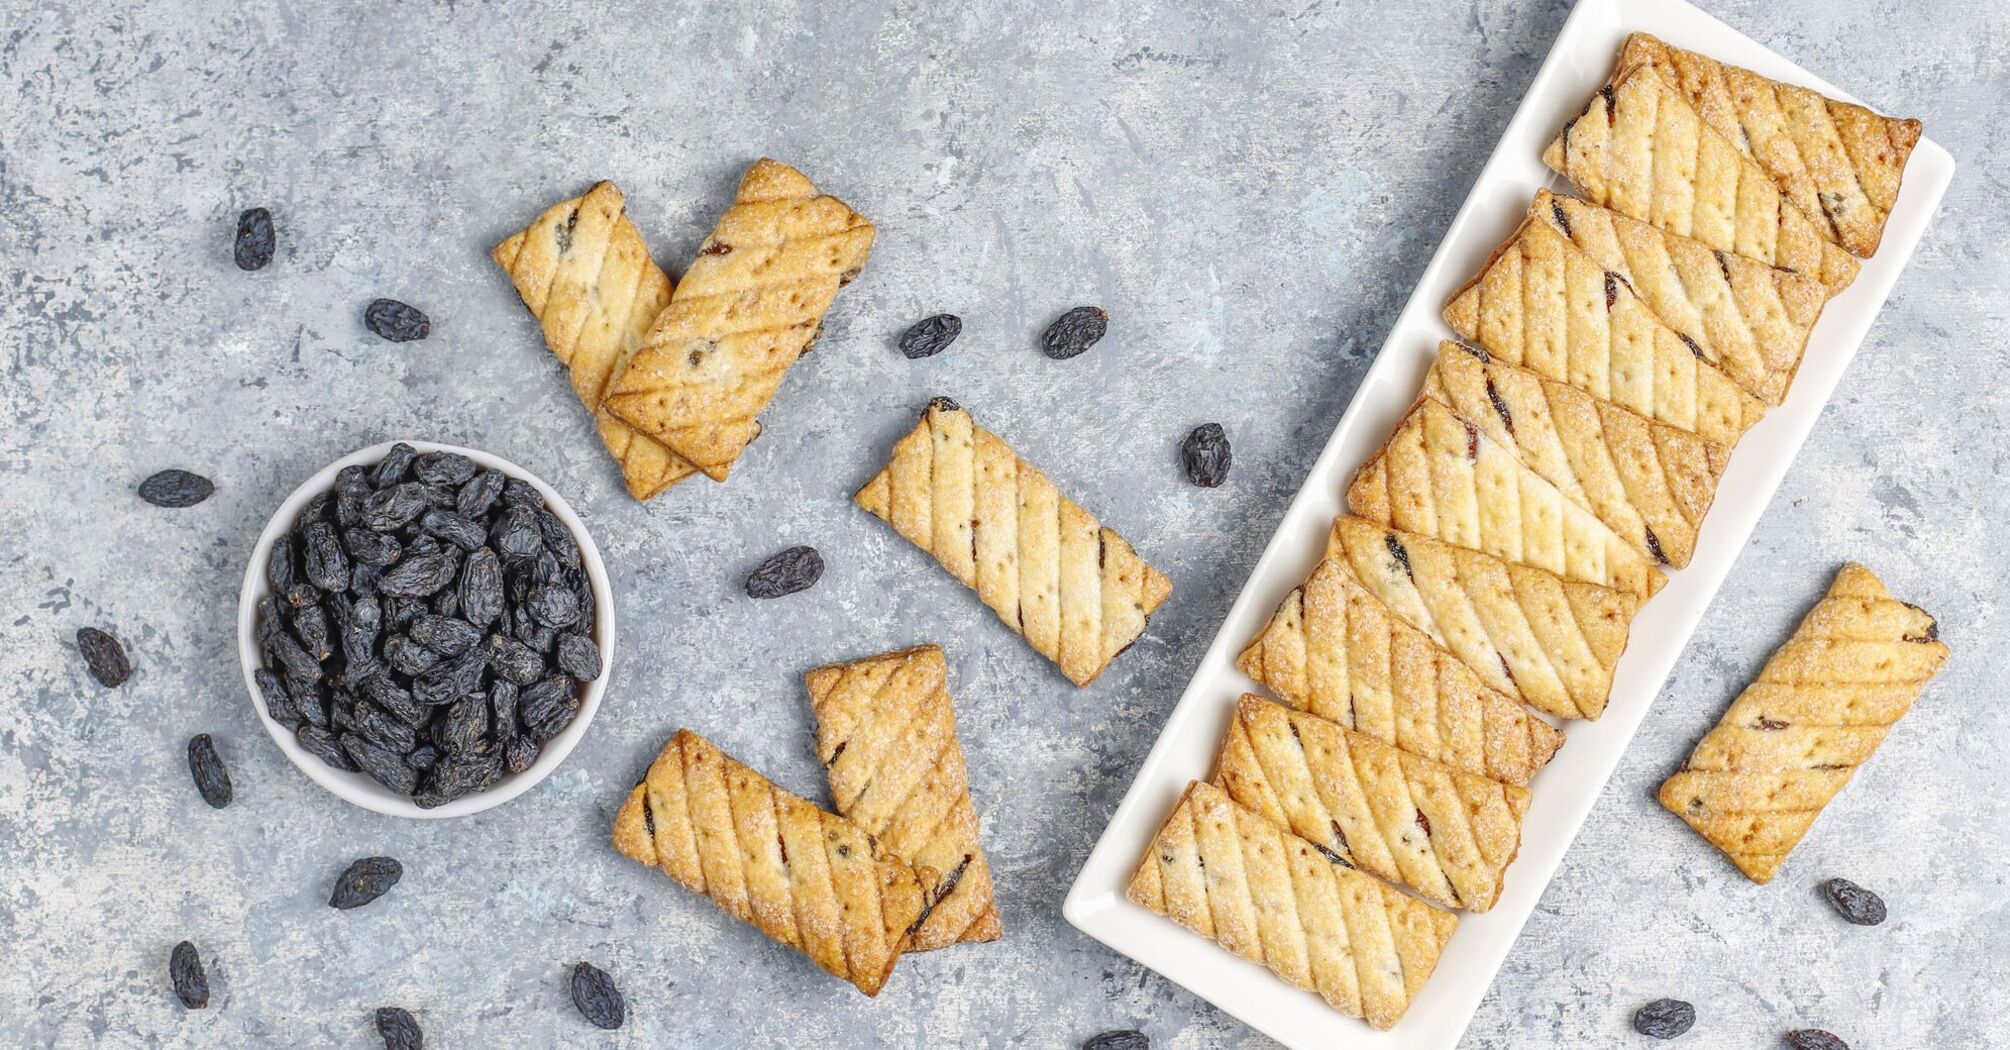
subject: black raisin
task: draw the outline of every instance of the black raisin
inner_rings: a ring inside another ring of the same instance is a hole
[[[289,533],[280,537],[274,546],[267,568],[267,580],[273,592],[277,594],[286,592],[294,582],[296,566],[293,535]]]
[[[307,579],[315,586],[325,591],[344,591],[350,586],[350,565],[334,525],[327,522],[315,522],[307,527],[303,534],[304,570]]]
[[[490,662],[499,677],[518,686],[529,686],[543,677],[546,668],[545,659],[541,653],[520,641],[493,634],[488,643],[492,653]]]
[[[331,520],[333,505],[333,491],[320,493],[310,498],[297,515],[294,528],[301,529],[312,522]]]
[[[824,564],[819,552],[814,547],[796,546],[784,550],[766,560],[746,579],[746,591],[752,598],[763,599],[776,598],[804,590],[814,585],[823,573]]]
[[[602,669],[599,651],[592,639],[580,633],[566,633],[559,636],[555,653],[555,663],[560,671],[582,683],[597,680]]]
[[[428,705],[423,704],[406,688],[396,681],[389,674],[377,673],[361,680],[357,686],[357,693],[405,725],[415,729],[426,721],[430,714]]]
[[[461,569],[458,593],[461,617],[477,627],[486,628],[502,616],[504,603],[504,578],[499,558],[493,550],[484,548],[470,553]]]
[[[569,725],[577,709],[579,701],[576,684],[568,678],[554,676],[542,679],[522,691],[519,702],[519,719],[524,732],[539,745],[549,742]]]
[[[502,755],[496,748],[483,753],[448,753],[427,774],[424,787],[413,795],[413,802],[421,808],[434,808],[470,794],[485,790],[499,781],[503,775]]]
[[[1187,477],[1194,485],[1209,488],[1217,487],[1224,482],[1232,463],[1232,455],[1230,445],[1223,429],[1218,423],[1208,423],[1194,428],[1181,444],[1181,461]]]
[[[504,766],[507,772],[514,774],[523,772],[534,764],[540,753],[540,747],[536,742],[528,737],[519,735],[509,739],[503,750]]]
[[[403,553],[403,547],[394,536],[358,527],[348,529],[342,533],[343,546],[356,562],[382,568],[394,564]]]
[[[169,971],[173,990],[184,1007],[190,1009],[205,1009],[208,1004],[210,991],[205,970],[198,951],[192,942],[185,940],[175,945],[171,953]]]
[[[383,595],[399,597],[426,597],[435,593],[452,582],[457,571],[456,557],[445,551],[439,553],[408,556],[385,572],[378,583],[378,591]]]
[[[435,451],[419,455],[413,461],[412,470],[415,477],[426,484],[446,486],[456,488],[473,478],[479,468],[473,460],[462,454],[445,451]]]
[[[456,495],[455,509],[461,516],[471,519],[484,518],[495,504],[503,489],[505,479],[501,473],[493,470],[481,470],[460,487]]]
[[[571,532],[557,515],[545,507],[535,508],[535,516],[546,551],[552,553],[558,565],[565,568],[577,567],[581,561],[581,552]]]
[[[1082,1044],[1082,1050],[1149,1050],[1150,1042],[1144,1034],[1135,1030],[1114,1030],[1103,1032],[1092,1037]]]
[[[200,504],[214,493],[214,484],[203,476],[179,469],[166,469],[151,475],[140,484],[138,491],[142,499],[152,505],[169,508],[185,508]]]
[[[210,735],[205,733],[192,737],[188,744],[188,761],[194,781],[203,800],[213,808],[220,809],[227,807],[233,799],[233,787],[227,771]]]
[[[377,856],[358,859],[350,864],[335,881],[329,904],[336,909],[349,910],[366,905],[376,900],[396,885],[402,877],[403,868],[400,862],[390,857]]]
[[[364,321],[369,330],[383,339],[393,342],[405,342],[425,339],[430,333],[430,320],[422,311],[396,300],[380,298],[369,303],[364,313]]]
[[[365,527],[378,532],[391,532],[418,518],[429,507],[425,486],[417,482],[403,482],[379,489],[366,498],[363,505],[361,523]]]
[[[293,619],[294,634],[304,648],[318,661],[326,661],[333,653],[331,634],[326,614],[320,606],[311,606],[295,612]]]
[[[331,720],[330,700],[328,694],[318,682],[290,678],[285,684],[285,690],[305,725],[299,728],[311,726],[327,728]]]
[[[476,694],[464,696],[448,705],[445,717],[433,724],[434,743],[449,755],[482,751],[482,738],[489,730],[488,700],[485,696]]]
[[[1839,1037],[1827,1031],[1809,1029],[1789,1031],[1784,1037],[1786,1044],[1794,1050],[1849,1050],[1848,1045]]]
[[[414,641],[444,655],[451,656],[462,654],[481,641],[481,633],[478,628],[462,620],[433,615],[423,615],[414,619],[408,630],[409,637]]]
[[[341,746],[336,737],[323,725],[308,723],[300,726],[296,731],[296,739],[302,748],[331,767],[346,771],[355,771],[357,767],[354,761]]]
[[[518,728],[518,705],[520,690],[514,683],[507,680],[497,680],[491,684],[488,696],[490,722],[497,740],[506,740],[516,735]]]
[[[438,749],[429,744],[424,744],[417,747],[406,756],[406,761],[414,770],[423,774],[434,766],[440,758]]]
[[[1604,295],[1606,308],[1610,310],[1615,306],[1617,297],[1618,285],[1617,275],[1607,270],[1604,275]]]
[[[372,743],[401,757],[411,751],[418,742],[413,727],[374,703],[362,702],[354,706],[355,732]]]
[[[1098,307],[1082,306],[1069,310],[1053,322],[1042,335],[1042,348],[1047,357],[1057,360],[1071,359],[1087,351],[1107,333],[1108,314]]]
[[[270,660],[279,663],[288,677],[311,681],[320,680],[322,673],[318,661],[289,635],[276,634],[265,647]]]
[[[374,647],[382,625],[382,609],[378,599],[367,595],[354,600],[341,627],[341,644],[349,676],[353,679],[360,678],[377,664]]]
[[[375,1012],[375,1026],[384,1043],[385,1050],[423,1050],[424,1042],[422,1031],[413,1015],[406,1009],[395,1007],[380,1007]]]
[[[410,795],[417,789],[418,774],[403,761],[403,755],[409,748],[397,751],[382,747],[356,732],[343,732],[338,739],[343,749],[359,769],[396,794]],[[358,705],[363,709],[368,710],[370,705]]]
[[[449,659],[415,681],[412,688],[415,697],[423,703],[438,706],[479,691],[481,680],[489,665],[492,652],[485,647],[476,647]]]
[[[265,667],[254,670],[254,681],[268,717],[291,730],[297,728],[304,718],[287,692],[279,675]]]
[[[457,514],[429,508],[421,517],[421,525],[426,533],[447,541],[465,552],[470,552],[485,546],[488,531],[481,525]]]
[[[401,634],[388,637],[383,644],[383,659],[395,670],[403,674],[417,676],[429,671],[443,659],[440,654],[413,641],[407,636]]]
[[[1694,1025],[1695,1011],[1691,1003],[1671,998],[1661,998],[1648,1003],[1639,1008],[1633,1017],[1633,1027],[1638,1033],[1657,1039],[1673,1039],[1685,1033]]]
[[[915,323],[899,336],[898,347],[904,357],[913,360],[931,357],[947,348],[961,334],[962,320],[957,315],[944,313],[932,316]]]
[[[560,586],[538,586],[529,593],[526,607],[538,622],[547,626],[561,629],[570,626],[578,620],[577,594],[568,588]]]
[[[501,502],[508,506],[527,506],[535,508],[544,506],[543,498],[534,485],[522,479],[510,478],[505,481],[500,497]]]
[[[505,560],[533,561],[543,548],[543,541],[536,517],[536,507],[524,503],[512,506],[497,518],[490,531],[489,543]]]
[[[104,687],[116,687],[122,685],[130,676],[131,664],[121,644],[111,635],[97,628],[83,627],[76,632],[76,641],[90,674]]]
[[[261,269],[272,261],[276,246],[276,237],[270,213],[265,207],[254,207],[241,212],[237,221],[233,247],[233,259],[239,269],[247,272]]]
[[[1887,906],[1877,894],[1846,879],[1832,877],[1821,884],[1822,892],[1831,905],[1850,923],[1861,926],[1873,926],[1881,924],[1887,917]]]
[[[625,1000],[612,979],[608,974],[583,960],[574,967],[571,977],[571,992],[574,1003],[584,1017],[595,1026],[608,1030],[620,1029],[625,1021]]]
[[[411,445],[401,442],[392,446],[371,472],[370,483],[375,489],[386,489],[404,481],[418,452]]]

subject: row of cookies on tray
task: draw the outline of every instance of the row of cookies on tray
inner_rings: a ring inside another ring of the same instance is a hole
[[[1560,131],[1542,158],[1583,195],[1535,194],[1519,227],[1445,307],[1444,319],[1466,342],[1443,342],[1415,405],[1352,480],[1320,564],[1241,653],[1239,667],[1278,699],[1243,696],[1233,713],[1210,781],[1191,783],[1135,870],[1127,896],[1382,1029],[1394,1025],[1430,973],[1458,921],[1448,908],[1485,912],[1498,900],[1530,798],[1529,782],[1564,741],[1542,717],[1596,719],[1604,712],[1634,615],[1666,581],[1663,570],[1688,565],[1733,445],[1788,389],[1823,305],[1856,275],[1855,253],[1874,251],[1919,128],[1636,35],[1627,39],[1612,79]]]

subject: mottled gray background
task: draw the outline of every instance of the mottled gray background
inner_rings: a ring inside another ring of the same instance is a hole
[[[0,1044],[38,1047],[369,1046],[372,1007],[412,1007],[437,1046],[1071,1046],[1103,1027],[1142,1027],[1160,1047],[1266,1046],[1268,1042],[1063,923],[1062,896],[1557,31],[1563,5],[1110,2],[868,5],[616,4],[15,3],[0,4],[0,610]],[[2010,8],[1981,1],[1751,0],[1718,5],[1732,24],[1877,104],[1920,117],[1962,165],[1937,221],[1474,1022],[1465,1046],[1632,1045],[1631,1009],[1664,993],[1699,1004],[1698,1046],[1770,1046],[1785,1027],[1829,1025],[1864,1047],[1979,1046],[1998,1038],[2010,975],[2003,629],[2006,383]],[[408,823],[351,808],[304,779],[266,738],[243,693],[232,635],[236,593],[252,539],[286,491],[340,453],[399,435],[467,442],[515,459],[560,487],[587,519],[616,577],[620,651],[601,718],[562,771],[506,808],[450,823]],[[797,791],[822,797],[798,674],[814,664],[926,640],[945,644],[1007,933],[1002,943],[909,958],[872,1002],[606,847],[613,810],[667,733],[689,724]],[[630,502],[487,246],[554,200],[613,177],[660,260],[680,271],[747,162],[764,153],[795,162],[879,223],[879,245],[726,486],[695,480],[647,507]],[[1847,557],[1869,560],[1900,594],[1939,613],[1956,660],[1770,888],[1754,888],[1650,799],[1653,789]],[[1089,690],[1075,691],[952,581],[846,500],[929,394],[957,396],[1172,575],[1178,588],[1143,642]],[[739,593],[751,565],[789,543],[818,544],[831,567],[816,591],[764,604]],[[634,1020],[617,1035],[589,1030],[567,1002],[563,974],[584,957],[619,976]],[[1220,491],[1190,488],[1176,472],[1177,439],[1207,419],[1228,426],[1237,468]],[[1112,336],[1084,358],[1056,364],[1033,346],[1048,319],[1079,302],[1110,309]],[[398,855],[406,882],[366,911],[326,907],[329,881],[353,856]],[[1817,901],[1814,882],[1835,873],[1883,890],[1894,918],[1877,931],[1845,927]],[[237,804],[211,812],[189,785],[183,743],[215,733],[237,781]],[[228,258],[234,215],[255,204],[274,211],[282,248],[265,272],[240,274]],[[71,636],[89,623],[125,638],[138,671],[117,691],[86,678]],[[432,314],[432,339],[395,347],[364,332],[360,307],[373,296],[402,297]],[[180,513],[141,505],[133,486],[169,465],[213,475],[216,498]],[[167,949],[186,936],[211,960],[212,1007],[184,1013],[166,988]],[[890,345],[905,324],[939,310],[962,314],[966,334],[940,358],[908,363]]]

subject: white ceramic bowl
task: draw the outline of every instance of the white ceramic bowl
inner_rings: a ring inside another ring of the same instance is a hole
[[[428,810],[406,798],[392,792],[363,773],[338,770],[301,748],[292,731],[270,718],[253,675],[263,663],[256,640],[256,605],[270,590],[266,569],[273,546],[292,526],[301,508],[316,494],[331,489],[337,472],[353,464],[373,465],[397,442],[387,442],[358,450],[324,467],[299,487],[282,503],[262,532],[249,560],[241,590],[238,629],[240,661],[247,691],[269,734],[289,759],[313,781],[350,803],[386,815],[427,819],[449,818],[481,812],[509,801],[533,787],[558,767],[579,742],[596,714],[613,667],[614,611],[605,567],[597,547],[573,509],[545,482],[510,461],[475,449],[418,440],[405,441],[420,452],[445,451],[465,455],[480,465],[532,484],[576,539],[595,600],[595,640],[600,651],[602,675],[584,687],[578,712],[566,729],[543,747],[536,762],[522,773],[507,775],[493,787]]]

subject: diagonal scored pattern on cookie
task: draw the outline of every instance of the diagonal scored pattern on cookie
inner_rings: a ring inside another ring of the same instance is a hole
[[[883,851],[865,830],[782,789],[688,730],[679,730],[650,767],[644,781],[631,792],[616,818],[612,844],[622,854],[659,870],[780,943],[804,953],[821,968],[873,997],[884,984],[927,911],[922,884],[936,873],[916,870]]]
[[[1245,674],[1275,691],[1285,703],[1416,755],[1509,784],[1526,785],[1563,744],[1563,735],[1509,696],[1485,684],[1459,660],[1388,609],[1339,564],[1323,560],[1305,583],[1286,598],[1267,625],[1240,653],[1236,664]]]
[[[997,436],[974,423],[969,413],[945,397],[933,400],[915,428],[896,443],[890,462],[857,492],[854,501],[931,555],[1078,686],[1088,686],[1113,659],[1141,637],[1150,614],[1170,595],[1171,581],[1140,558],[1123,537],[1059,492],[1041,471],[1020,458]]]
[[[629,363],[612,383],[605,404],[620,420],[667,445],[713,479],[723,481],[740,453],[759,432],[758,414],[771,402],[791,366],[811,348],[837,291],[863,268],[874,238],[874,226],[839,199],[820,193],[807,177],[784,164],[763,158],[745,172],[732,207],[724,214]]]
[[[1624,648],[1639,601],[1632,595],[1593,584],[1565,580],[1551,573],[1345,515],[1334,519],[1326,557],[1344,566],[1373,596],[1461,660],[1487,684],[1546,713],[1562,717],[1595,719],[1602,713],[1610,693],[1614,667]]]
[[[1860,265],[1784,195],[1763,168],[1740,152],[1733,142],[1704,123],[1690,103],[1646,65],[1620,70],[1544,151],[1543,162],[1576,185],[1587,200],[1710,246],[1813,276],[1834,296],[1854,280]]]
[[[1725,362],[1725,371],[1768,405],[1781,403],[1801,360],[1810,332],[1827,300],[1826,288],[1812,278],[1711,247],[1612,211],[1545,191],[1539,191],[1530,205],[1529,219],[1550,225],[1604,268],[1618,275],[1668,328],[1696,343],[1711,360]]]
[[[1484,913],[1499,899],[1505,871],[1519,849],[1521,819],[1531,799],[1527,788],[1508,785],[1422,758],[1319,718],[1247,694],[1239,701],[1210,781],[1243,806],[1316,845],[1334,859],[1366,873],[1411,888],[1431,902]]]
[[[1438,357],[1425,382],[1423,395],[1441,402],[1504,447],[1575,502],[1590,509],[1606,525],[1665,564],[1680,567],[1689,563],[1699,530],[1729,456],[1729,449],[1685,430],[1650,420],[1629,410],[1533,372],[1494,361],[1485,351],[1448,341],[1440,344]]]
[[[1842,567],[1825,595],[1694,750],[1681,769],[1665,780],[1658,797],[1663,806],[1679,815],[1756,883],[1769,882],[1830,800],[1846,786],[1857,767],[1866,762],[1949,656],[1933,617],[1917,607],[1895,599],[1871,571],[1853,563]]]
[[[947,679],[947,665],[939,646],[924,646],[810,670],[804,680],[817,721],[816,745],[837,811],[875,836],[886,850],[940,874],[923,885],[932,906],[928,917],[916,927],[910,951],[932,950],[962,941],[992,941],[1002,935],[988,865],[980,844],[978,815],[972,802]]]
[[[1513,237],[1497,249],[1482,270],[1445,304],[1445,323],[1498,358],[1663,422],[1730,445],[1765,413],[1765,404],[1745,391],[1659,320],[1627,285],[1545,223],[1524,221]]]
[[[1431,974],[1458,918],[1328,858],[1319,848],[1235,803],[1217,787],[1192,781],[1136,867],[1125,893],[1128,899],[1218,943],[1233,954],[1267,968],[1296,987],[1316,993],[1337,1011],[1386,1030],[1395,1024]]]
[[[694,473],[696,469],[667,447],[630,429],[603,409],[602,400],[612,377],[620,372],[672,295],[672,282],[651,257],[639,233],[625,215],[625,199],[613,182],[601,181],[582,196],[559,202],[493,249],[490,256],[508,274],[527,307],[542,326],[549,349],[568,370],[574,392],[594,417],[604,442],[621,467],[629,493],[638,500],[647,500]]]
[[[1375,522],[1554,573],[1563,578],[1607,587],[1647,599],[1667,582],[1643,547],[1629,543],[1501,445],[1439,401],[1421,397],[1376,454],[1359,468],[1347,489],[1347,502],[1354,514]]]
[[[1768,173],[1790,201],[1848,251],[1866,258],[1875,252],[1897,195],[1905,166],[1922,133],[1919,120],[1888,118],[1864,107],[1834,100],[1802,87],[1774,81],[1693,52],[1672,47],[1650,35],[1637,32],[1628,37],[1618,60],[1620,69],[1646,65],[1694,106],[1701,118]]]

